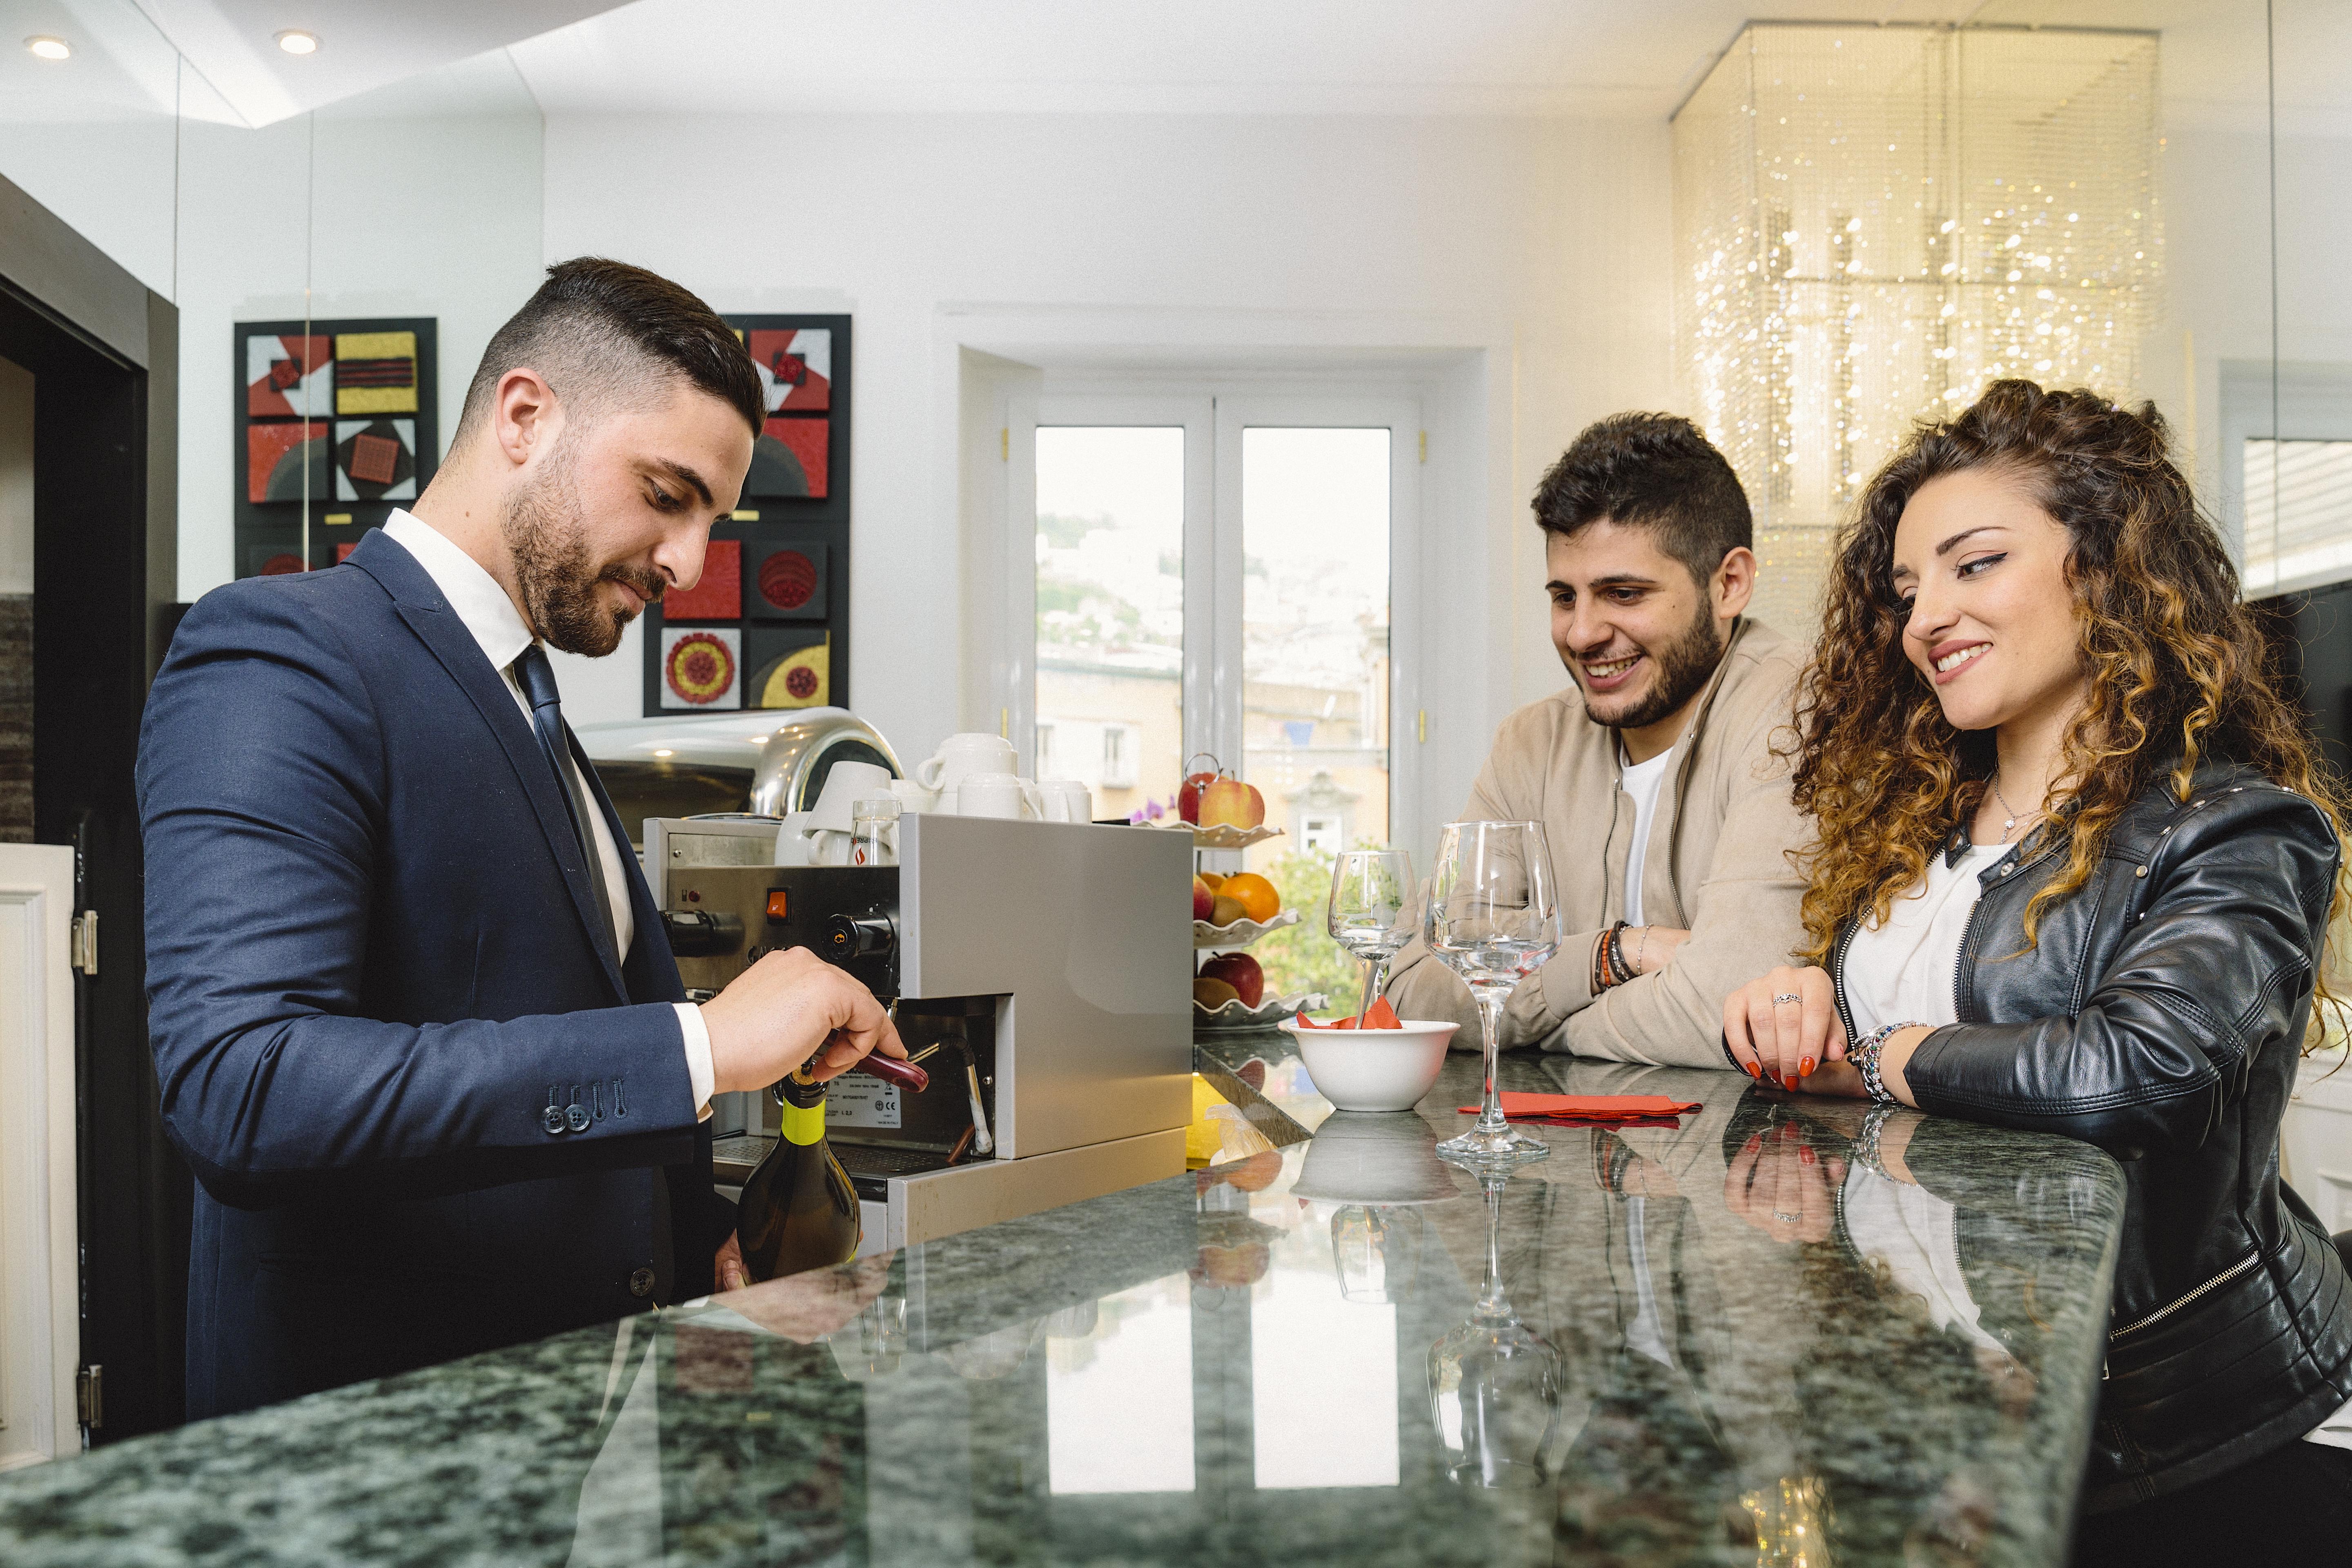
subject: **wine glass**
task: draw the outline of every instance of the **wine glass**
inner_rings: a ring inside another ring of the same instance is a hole
[[[1436,868],[1425,902],[1423,931],[1432,953],[1458,973],[1472,991],[1480,1014],[1484,1051],[1484,1092],[1480,1118],[1469,1131],[1437,1145],[1439,1154],[1465,1165],[1546,1157],[1549,1146],[1509,1125],[1500,1108],[1496,1084],[1499,1020],[1511,992],[1552,956],[1560,942],[1559,918],[1546,832],[1538,822],[1475,821],[1449,824],[1441,832]]]
[[[1510,1168],[1500,1164],[1479,1172],[1486,1204],[1486,1251],[1485,1279],[1471,1317],[1437,1341],[1429,1352],[1428,1371],[1432,1416],[1439,1441],[1449,1456],[1448,1474],[1457,1484],[1503,1489],[1528,1489],[1547,1480],[1546,1458],[1559,1419],[1559,1356],[1555,1348],[1523,1324],[1503,1289],[1499,1263],[1500,1199]]]
[[[1349,1205],[1335,1211],[1330,1226],[1336,1271],[1343,1300],[1375,1304],[1392,1304],[1403,1300],[1418,1276],[1423,1239],[1423,1220],[1418,1209],[1408,1205]]]
[[[1400,850],[1357,849],[1336,855],[1327,911],[1327,930],[1334,941],[1366,965],[1366,978],[1356,1022],[1360,1028],[1379,989],[1389,960],[1408,942],[1412,934],[1412,908],[1414,888],[1409,855]]]

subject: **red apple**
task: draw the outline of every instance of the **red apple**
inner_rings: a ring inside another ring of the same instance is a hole
[[[1192,880],[1192,896],[1193,920],[1203,921],[1209,920],[1213,910],[1214,894],[1206,882],[1196,874]]]
[[[1177,794],[1177,812],[1181,820],[1196,825],[1200,822],[1200,802],[1202,792],[1221,776],[1213,757],[1201,752],[1212,764],[1209,770],[1191,773],[1184,778]]]
[[[1204,826],[1228,825],[1245,829],[1254,828],[1265,822],[1264,798],[1257,789],[1228,775],[1220,777],[1202,791],[1199,806],[1198,825]]]
[[[1245,952],[1234,952],[1216,954],[1204,963],[1200,972],[1201,977],[1223,982],[1233,987],[1246,1006],[1255,1009],[1264,997],[1265,979],[1260,964]]]

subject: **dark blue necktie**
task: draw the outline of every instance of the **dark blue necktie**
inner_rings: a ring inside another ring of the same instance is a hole
[[[570,765],[568,732],[562,718],[559,692],[551,665],[541,647],[534,641],[511,666],[532,713],[533,726],[542,752],[553,773],[581,848],[600,920],[598,947],[606,952],[615,937],[610,898],[589,815],[595,807],[586,796],[576,769]]]

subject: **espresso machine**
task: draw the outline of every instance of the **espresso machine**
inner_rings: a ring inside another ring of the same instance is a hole
[[[919,815],[901,818],[896,867],[773,866],[777,823],[754,819],[648,818],[645,854],[680,973],[690,992],[713,994],[767,952],[802,945],[848,971],[891,1007],[901,1038],[930,1075],[919,1094],[856,1072],[835,1081],[828,1094],[827,1135],[864,1202],[867,1249],[906,1247],[1182,1173],[1191,1100],[1191,847],[1187,837],[1135,827]],[[717,1097],[714,1131],[720,1184],[740,1184],[778,1132],[774,1101],[765,1091]]]

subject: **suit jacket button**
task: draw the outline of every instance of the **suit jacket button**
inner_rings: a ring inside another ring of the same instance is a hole
[[[542,1115],[542,1125],[545,1131],[551,1136],[561,1135],[567,1131],[567,1121],[563,1109],[551,1105],[544,1110]]]
[[[563,1110],[562,1116],[572,1132],[583,1132],[588,1130],[592,1123],[591,1114],[586,1108],[574,1102]]]
[[[649,1268],[639,1268],[631,1274],[628,1280],[628,1287],[632,1295],[638,1298],[649,1297],[655,1289],[656,1278],[654,1271]]]

